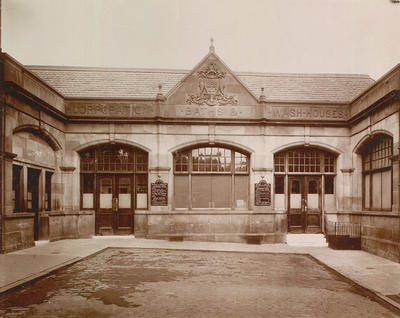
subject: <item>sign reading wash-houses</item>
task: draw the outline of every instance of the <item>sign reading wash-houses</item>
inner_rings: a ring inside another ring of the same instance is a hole
[[[399,167],[398,154],[399,134],[400,66],[395,67],[375,83],[368,75],[281,74],[234,72],[216,55],[212,44],[209,53],[192,70],[120,69],[43,66],[24,66],[5,53],[1,53],[4,103],[2,136],[5,148],[2,156],[4,171],[3,179],[2,252],[34,246],[34,240],[133,234],[137,237],[164,239],[177,236],[190,240],[208,240],[245,242],[245,236],[259,234],[262,243],[285,243],[287,232],[306,233],[323,232],[325,222],[335,221],[361,224],[361,242],[364,250],[399,261]]]

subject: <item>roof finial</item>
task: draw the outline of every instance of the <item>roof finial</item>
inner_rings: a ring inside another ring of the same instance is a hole
[[[164,97],[162,93],[162,84],[160,83],[159,82],[158,87],[159,90],[156,97],[156,101],[157,100],[161,101],[164,100]]]
[[[264,94],[264,87],[261,87],[261,94],[259,98],[259,101],[262,102],[266,102],[266,96]]]
[[[210,40],[210,44],[209,51],[210,53],[214,53],[215,52],[215,48],[213,42],[214,44],[214,40],[212,37]]]

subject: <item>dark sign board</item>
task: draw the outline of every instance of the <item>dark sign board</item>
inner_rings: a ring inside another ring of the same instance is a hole
[[[261,180],[260,182],[255,184],[255,205],[258,206],[270,206],[271,204],[271,184],[267,183],[265,180]]]
[[[160,178],[156,182],[151,184],[151,205],[154,206],[167,206],[168,204],[168,184],[163,182]]]

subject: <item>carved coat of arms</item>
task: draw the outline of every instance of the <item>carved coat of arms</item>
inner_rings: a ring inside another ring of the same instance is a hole
[[[234,96],[227,96],[224,94],[225,84],[224,85],[225,77],[225,73],[218,70],[213,62],[211,62],[206,69],[198,72],[199,82],[199,95],[191,94],[187,96],[186,103],[190,105],[191,104],[196,104],[201,105],[206,104],[210,106],[221,105],[236,105],[238,101]]]

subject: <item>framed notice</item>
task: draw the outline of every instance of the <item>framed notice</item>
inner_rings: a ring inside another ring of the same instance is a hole
[[[168,184],[164,182],[160,179],[159,178],[156,182],[151,184],[151,205],[154,206],[167,206],[168,204]]]
[[[266,182],[265,180],[261,180],[261,181],[255,184],[255,206],[270,206],[271,204],[271,184]]]

